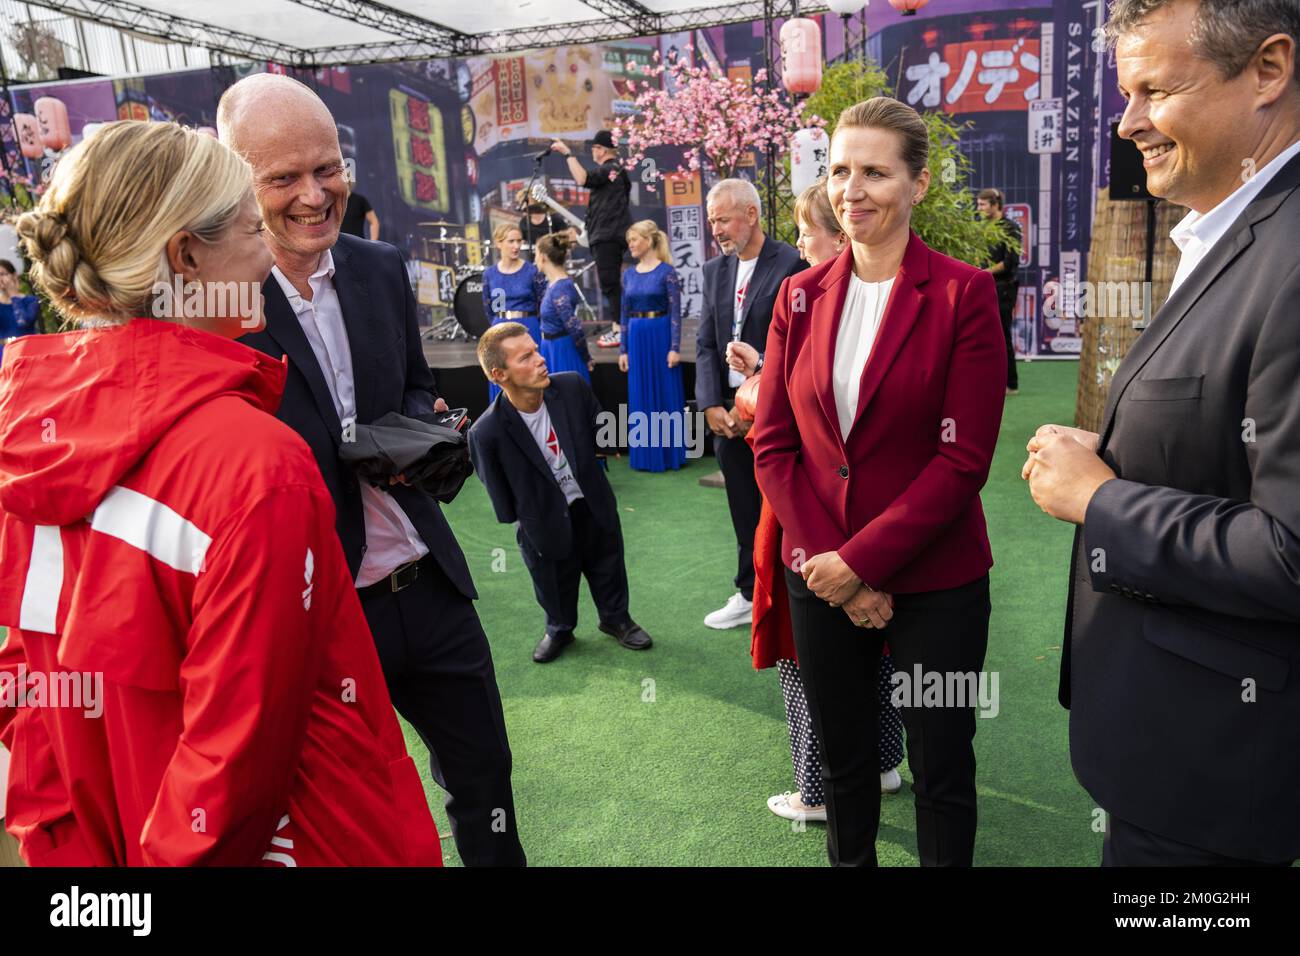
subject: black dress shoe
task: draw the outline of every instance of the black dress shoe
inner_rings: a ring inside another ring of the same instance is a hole
[[[613,625],[602,622],[597,626],[602,632],[614,636],[623,647],[634,650],[643,650],[652,647],[652,639],[645,630],[630,619],[621,624]]]
[[[572,632],[564,632],[556,634],[546,634],[536,646],[533,653],[533,661],[540,663],[550,662],[557,658],[565,647],[574,642],[574,636]]]

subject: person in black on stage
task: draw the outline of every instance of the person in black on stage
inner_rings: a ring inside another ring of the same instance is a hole
[[[341,231],[358,237],[378,241],[380,232],[380,222],[370,202],[360,193],[352,191],[348,197],[347,204],[341,223]]]
[[[595,261],[598,279],[608,315],[612,314],[613,330],[600,338],[597,343],[602,348],[619,346],[621,323],[621,279],[624,255],[627,249],[625,234],[632,221],[629,208],[631,184],[626,170],[618,159],[618,153],[611,131],[599,130],[590,142],[593,165],[586,165],[574,155],[567,144],[558,140],[552,143],[551,149],[565,156],[568,168],[577,183],[591,191],[585,224],[592,256]]]
[[[628,583],[617,503],[597,456],[596,419],[601,410],[589,385],[576,372],[550,374],[535,342],[523,324],[507,322],[491,327],[478,341],[477,356],[486,376],[503,390],[467,435],[476,473],[485,485],[499,522],[517,524],[517,540],[523,560],[531,575],[537,600],[546,614],[546,629],[532,656],[537,663],[553,661],[574,638],[580,581],[585,574],[600,617],[599,630],[614,636],[623,647],[635,650],[649,649],[652,639],[628,614]]]
[[[1019,256],[1010,243],[1002,241],[993,247],[991,264],[985,269],[994,276],[1007,354],[1007,374],[1006,395],[1018,394],[1018,379],[1012,333],[1012,325],[1019,284],[1018,276]],[[977,196],[977,210],[987,218],[997,221],[1005,234],[1017,243],[1022,241],[1021,228],[1004,214],[1002,193],[996,188],[981,189]]]

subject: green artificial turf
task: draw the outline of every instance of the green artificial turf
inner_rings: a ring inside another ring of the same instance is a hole
[[[767,796],[794,788],[786,727],[776,670],[755,671],[750,663],[748,627],[715,632],[701,622],[734,591],[735,552],[724,492],[697,484],[714,467],[712,458],[699,459],[677,474],[632,473],[624,458],[611,460],[610,478],[619,502],[626,544],[632,615],[655,639],[649,652],[629,652],[596,629],[597,617],[584,584],[577,641],[553,664],[535,665],[530,654],[545,625],[510,526],[497,524],[482,485],[473,478],[447,511],[482,595],[477,607],[491,643],[514,757],[514,793],[522,842],[533,865],[825,865],[825,826],[799,828],[767,811]],[[976,739],[980,820],[975,862],[982,865],[1095,865],[1101,852],[1092,802],[1072,777],[1067,752],[1067,716],[1056,701],[1071,529],[1039,512],[1019,476],[1026,440],[1043,421],[1072,422],[1078,365],[1073,362],[1020,363],[1021,394],[1008,397],[997,454],[983,497],[996,565],[991,573],[993,608],[986,670],[999,672],[1000,713],[979,721]],[[878,851],[882,865],[916,865],[915,825],[910,789],[883,799]],[[422,766],[449,864],[458,864],[439,790],[428,780],[424,746],[407,726],[408,747]]]

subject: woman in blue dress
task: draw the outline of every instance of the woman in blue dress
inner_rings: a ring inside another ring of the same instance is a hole
[[[37,332],[36,322],[39,312],[39,301],[35,295],[24,295],[21,291],[15,266],[7,260],[0,259],[0,357],[2,357],[5,342],[10,339]]]
[[[535,341],[540,341],[539,319],[542,299],[546,290],[546,279],[534,264],[521,258],[522,234],[517,225],[501,224],[493,232],[494,243],[500,255],[500,261],[486,270],[483,277],[483,296],[484,312],[492,325],[507,321],[523,323]],[[489,382],[489,403],[495,399],[501,388],[496,385]]]
[[[628,374],[629,460],[632,469],[655,472],[681,468],[685,463],[685,400],[679,351],[681,332],[680,280],[672,262],[667,237],[651,219],[634,223],[625,233],[630,253],[638,262],[622,274],[622,314],[624,321],[619,367]],[[639,441],[636,423],[644,422]]]
[[[572,242],[564,233],[553,233],[542,237],[537,246],[537,261],[549,283],[541,307],[539,350],[545,360],[550,373],[569,371],[577,371],[590,383],[590,371],[593,366],[581,321],[577,315],[578,293],[575,285],[564,267]]]

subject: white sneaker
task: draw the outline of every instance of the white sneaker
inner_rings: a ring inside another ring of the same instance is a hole
[[[881,794],[896,794],[901,790],[902,782],[900,775],[896,769],[892,769],[884,773],[880,774],[881,786]]]
[[[770,797],[767,802],[768,808],[775,814],[785,819],[795,821],[802,821],[825,822],[827,818],[825,806],[814,807],[803,804],[799,792],[787,792]]]
[[[723,607],[707,615],[704,619],[704,624],[710,628],[719,629],[727,629],[752,622],[752,601],[746,599],[738,592],[731,596]]]

